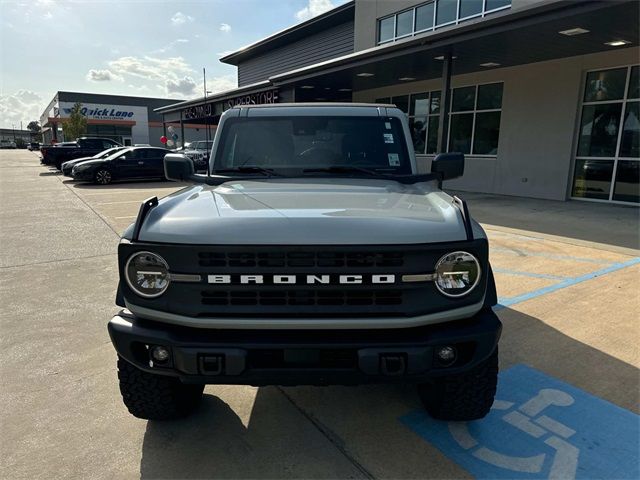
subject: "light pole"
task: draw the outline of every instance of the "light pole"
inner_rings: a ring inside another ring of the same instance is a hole
[[[16,125],[12,124],[12,128],[13,138],[14,144],[16,141],[15,130],[15,126]]]

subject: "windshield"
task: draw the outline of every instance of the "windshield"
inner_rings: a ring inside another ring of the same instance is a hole
[[[190,148],[197,150],[205,150],[207,151],[211,149],[213,145],[213,141],[197,141],[199,142],[195,142],[195,144],[191,144]]]
[[[363,117],[347,116],[325,117],[279,117],[233,118],[225,123],[214,163],[213,171],[251,167],[259,167],[276,171],[322,169],[331,169],[335,167],[355,167],[385,174],[411,174],[411,166],[401,122],[396,117]]]

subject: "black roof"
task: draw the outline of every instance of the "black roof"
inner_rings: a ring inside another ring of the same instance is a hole
[[[290,43],[326,29],[337,24],[354,20],[355,10],[355,1],[351,0],[346,3],[315,17],[287,28],[242,48],[221,58],[221,62],[237,66],[241,62],[260,54]]]

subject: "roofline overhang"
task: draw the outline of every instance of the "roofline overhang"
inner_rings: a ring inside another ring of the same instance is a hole
[[[399,54],[405,55],[428,49],[445,52],[458,42],[469,41],[482,36],[503,32],[542,22],[546,19],[555,20],[562,16],[568,16],[598,10],[610,6],[612,2],[605,0],[592,0],[588,2],[568,1],[549,2],[539,5],[529,6],[513,11],[508,9],[498,13],[441,29],[387,44],[374,47],[269,77],[269,81],[275,86],[308,79],[314,77],[316,73],[328,74],[348,68],[354,68],[371,63],[371,61],[393,58]],[[638,0],[624,0],[616,3],[632,3]]]
[[[269,44],[278,40],[282,40],[286,37],[299,32],[312,26],[326,21],[332,17],[343,13],[351,9],[355,10],[355,0],[351,0],[339,6],[312,18],[284,29],[271,35],[239,49],[231,53],[220,58],[220,62],[232,65],[237,66],[240,61],[244,59],[249,58],[259,53],[255,50],[261,50]]]

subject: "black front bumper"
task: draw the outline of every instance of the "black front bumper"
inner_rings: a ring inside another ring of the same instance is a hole
[[[471,318],[429,326],[405,329],[324,331],[320,330],[219,330],[182,327],[139,319],[127,311],[122,311],[109,322],[108,329],[115,348],[120,356],[140,369],[153,373],[177,377],[187,383],[267,385],[318,385],[404,382],[411,383],[423,383],[434,377],[466,371],[486,359],[495,350],[503,326],[492,310],[485,309]],[[443,366],[434,352],[438,346],[454,346],[458,354],[455,363]],[[171,351],[171,359],[161,365],[150,361],[150,348],[162,345]]]

